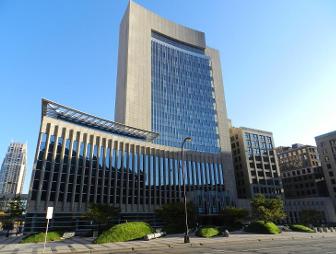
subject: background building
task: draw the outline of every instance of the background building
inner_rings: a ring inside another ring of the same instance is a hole
[[[241,127],[242,128],[231,128],[230,130],[232,154],[234,165],[235,174],[238,198],[245,199],[251,199],[257,194],[262,194],[269,197],[274,196],[281,196],[283,192],[279,169],[274,148],[273,136],[271,132]]]
[[[280,147],[276,148],[280,169],[281,175],[285,196],[287,198],[323,197],[328,197],[329,195],[327,188],[325,179],[316,147],[308,145],[294,144],[290,147]]]
[[[299,223],[303,223],[302,218],[303,220],[303,213],[309,211],[314,211],[319,213],[319,219],[315,223],[318,225],[323,224],[327,224],[331,223],[332,224],[336,223],[336,215],[332,200],[328,197],[308,197],[306,198],[289,198],[284,200],[284,208],[287,215],[285,219],[286,223],[291,224]]]
[[[0,194],[21,194],[22,192],[24,180],[27,164],[27,145],[20,143],[12,142],[9,146],[5,157],[3,161],[0,173]]]
[[[332,198],[334,205],[335,208],[336,206],[336,131],[334,131],[315,137],[315,139],[323,170],[325,176],[328,189],[331,198]]]
[[[325,223],[336,222],[336,216],[334,208],[328,192],[325,177],[321,165],[316,146],[298,144],[294,144],[290,147],[280,147],[276,148],[280,169],[285,196],[285,208],[287,215],[286,221],[289,223],[302,223],[303,216],[301,215],[306,211],[313,210],[319,212],[321,217],[320,223]]]

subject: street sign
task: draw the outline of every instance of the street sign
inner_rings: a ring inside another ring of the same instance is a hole
[[[45,235],[44,245],[43,249],[43,253],[45,252],[47,237],[49,224],[49,220],[52,219],[53,213],[53,211],[54,207],[48,207],[47,209],[46,220],[47,218],[47,223]]]
[[[46,219],[50,220],[48,219],[52,219],[53,213],[53,211],[54,207],[49,207],[47,208],[47,212]]]

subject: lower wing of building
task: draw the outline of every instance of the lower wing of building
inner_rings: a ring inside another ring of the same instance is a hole
[[[46,210],[49,206],[54,207],[54,218],[50,226],[55,229],[84,231],[89,227],[81,215],[86,212],[91,203],[101,203],[120,208],[121,216],[139,219],[152,217],[156,209],[167,203],[181,202],[183,198],[183,184],[181,152],[178,148],[159,145],[152,142],[158,134],[149,131],[141,130],[103,119],[69,108],[47,100],[42,100],[42,117],[29,194],[25,228],[25,232],[34,232],[44,230]],[[187,150],[184,155],[185,181],[187,193],[187,198],[193,202],[197,209],[198,213],[206,215],[217,214],[226,206],[232,206],[235,201],[235,190],[228,187],[234,185],[226,183],[235,179],[227,179],[226,165],[230,164],[231,155],[220,153],[201,153]]]

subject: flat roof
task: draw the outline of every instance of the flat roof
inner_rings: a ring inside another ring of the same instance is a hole
[[[152,141],[160,135],[155,132],[140,129],[128,126],[120,123],[105,119],[86,113],[80,111],[60,104],[54,102],[43,98],[42,101],[42,117],[47,116],[56,119],[58,119],[72,123],[81,125],[86,127],[104,131],[114,134],[147,141]]]
[[[272,132],[258,129],[245,127],[231,127],[233,128],[240,129],[244,131],[253,132],[251,133],[257,132],[266,134],[273,135],[273,133]]]
[[[333,131],[323,134],[320,135],[315,137],[315,141],[316,139],[325,138],[331,136],[336,136],[336,131]]]

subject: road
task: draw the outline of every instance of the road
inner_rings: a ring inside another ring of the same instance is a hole
[[[181,253],[188,254],[195,253],[208,254],[212,253],[216,254],[223,253],[234,254],[238,253],[251,254],[265,254],[269,253],[280,254],[312,254],[316,253],[321,254],[329,254],[336,253],[336,232],[320,233],[313,234],[293,232],[284,232],[278,235],[246,234],[231,234],[229,238],[223,237],[217,237],[209,239],[191,236],[191,244],[183,244],[183,235],[171,235],[149,241],[140,240],[127,242],[100,244],[92,244],[92,238],[75,237],[62,241],[52,242],[48,242],[44,254],[65,254],[69,253],[80,254],[107,254],[114,253],[151,254],[166,253],[177,254]],[[43,243],[18,244],[22,237],[16,237],[4,238],[3,236],[0,240],[0,254],[42,254],[43,250]]]
[[[223,253],[234,254],[238,253],[251,254],[264,254],[268,253],[277,254],[304,254],[312,254],[316,253],[321,254],[329,254],[336,253],[336,238],[321,238],[319,239],[277,240],[268,240],[257,242],[240,242],[222,243],[218,242],[214,244],[209,244],[186,246],[181,246],[162,250],[154,249],[149,249],[141,251],[134,251],[128,253],[147,253],[155,254],[164,253],[172,253],[176,254],[181,253],[186,254],[190,253],[210,254]]]

